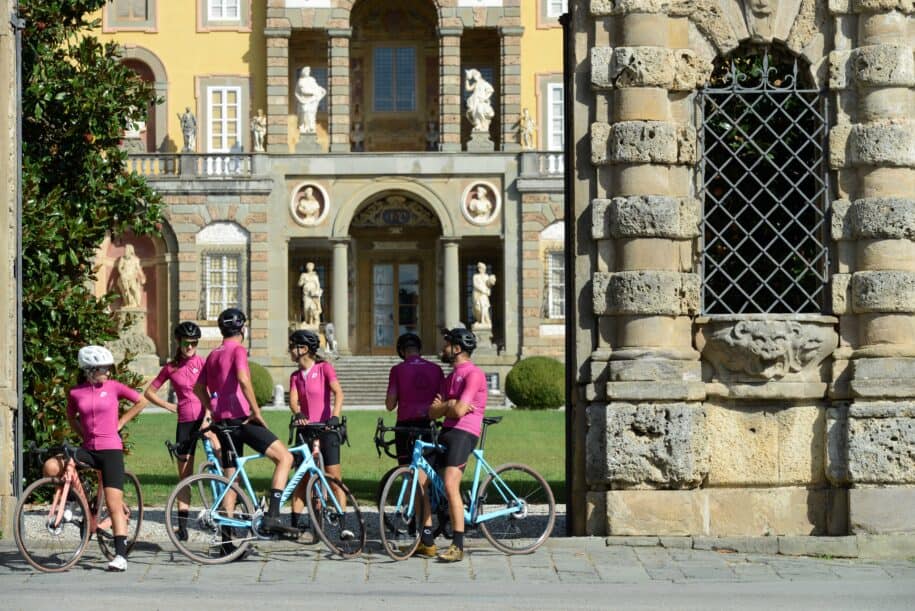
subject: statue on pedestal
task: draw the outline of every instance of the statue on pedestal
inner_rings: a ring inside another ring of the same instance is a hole
[[[490,297],[492,288],[496,283],[496,275],[486,273],[487,265],[480,261],[477,265],[477,273],[472,277],[473,294],[472,298],[473,302],[473,310],[474,320],[473,329],[484,328],[491,328],[492,324],[491,317],[491,310]]]
[[[533,150],[535,147],[535,140],[534,135],[536,131],[536,125],[527,108],[524,108],[519,122],[519,139],[522,150]]]
[[[256,114],[251,121],[251,127],[254,152],[265,152],[265,138],[267,131],[267,119],[264,113],[263,109],[258,109]]]
[[[364,152],[365,133],[361,121],[354,121],[352,126],[350,138],[352,145],[352,152]]]
[[[182,132],[184,145],[182,151],[185,152],[196,152],[196,136],[197,122],[196,117],[187,106],[183,114],[178,115]]]
[[[133,245],[127,244],[123,255],[119,259],[117,264],[118,278],[118,288],[122,298],[123,308],[139,308],[141,304],[142,287],[147,282],[139,259],[135,254]]]
[[[494,92],[492,85],[484,79],[478,69],[467,69],[465,73],[465,88],[470,94],[466,102],[466,115],[473,127],[473,131],[488,133],[491,121],[495,114],[490,102],[490,99]]]
[[[298,104],[298,110],[299,134],[311,134],[316,133],[316,117],[318,106],[327,93],[325,89],[319,85],[314,77],[310,73],[310,67],[306,66],[300,70],[300,74],[295,87],[294,94]]]
[[[321,302],[321,297],[323,293],[318,275],[315,271],[315,265],[311,262],[307,262],[304,273],[301,273],[298,281],[298,285],[302,290],[303,326],[317,328],[320,324],[320,319],[322,311]]]

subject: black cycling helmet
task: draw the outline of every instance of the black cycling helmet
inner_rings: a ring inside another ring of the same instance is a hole
[[[450,330],[443,329],[443,338],[450,344],[458,346],[469,355],[474,351],[477,345],[477,341],[476,336],[469,330],[461,327],[457,327]]]
[[[239,308],[228,308],[220,313],[218,317],[218,325],[223,337],[230,337],[239,334],[247,321],[245,314]]]
[[[187,321],[178,324],[175,329],[174,334],[176,338],[200,339],[202,334],[199,326],[193,322]]]
[[[404,333],[397,339],[396,350],[401,359],[405,358],[405,352],[407,348],[412,347],[420,351],[422,350],[422,342],[420,337],[414,333]]]
[[[289,343],[290,347],[294,346],[301,347],[306,347],[310,353],[314,354],[318,350],[320,343],[319,337],[315,332],[308,330],[296,330],[289,336]]]

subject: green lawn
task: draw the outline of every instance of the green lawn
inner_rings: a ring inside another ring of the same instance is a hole
[[[489,428],[486,443],[486,459],[493,466],[507,462],[521,462],[529,464],[546,478],[554,492],[557,502],[565,502],[565,482],[564,413],[555,411],[499,411],[490,414],[503,416],[502,422]],[[126,459],[127,469],[135,473],[141,482],[146,506],[163,506],[176,480],[176,467],[171,461],[164,444],[165,440],[174,440],[175,418],[174,414],[143,414],[129,426],[131,450]],[[378,457],[372,439],[380,411],[352,411],[347,413],[349,434],[351,446],[342,449],[343,479],[359,500],[374,500],[378,479],[395,463],[387,456]],[[265,459],[256,462],[248,472],[254,476],[255,491],[261,495],[267,490],[273,463]],[[289,412],[265,411],[269,427],[286,443],[288,436]],[[395,417],[386,413],[386,424],[393,425]],[[464,480],[472,479],[472,460]],[[201,461],[202,449],[198,447],[197,463]]]

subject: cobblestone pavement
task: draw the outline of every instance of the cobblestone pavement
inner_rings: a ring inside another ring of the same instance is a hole
[[[166,541],[140,542],[132,553],[126,574],[104,573],[104,561],[93,541],[78,566],[65,574],[37,574],[24,563],[11,540],[0,541],[0,587],[6,609],[80,608],[238,608],[242,603],[277,608],[341,605],[351,609],[426,604],[441,608],[635,608],[756,609],[789,608],[915,609],[915,559],[882,561],[797,557],[605,544],[603,538],[553,538],[532,556],[506,556],[491,548],[484,539],[470,538],[464,562],[448,565],[420,558],[396,563],[381,553],[378,541],[371,541],[364,557],[345,561],[329,556],[322,545],[285,542],[260,542],[254,555],[229,565],[199,566],[186,559]]]

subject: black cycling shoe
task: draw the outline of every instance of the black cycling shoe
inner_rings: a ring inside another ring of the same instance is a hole
[[[300,529],[287,525],[281,518],[273,516],[263,516],[261,523],[260,528],[264,533],[283,534],[297,534]]]
[[[183,542],[188,540],[189,536],[187,529],[179,527],[175,532],[176,536],[178,540]]]

